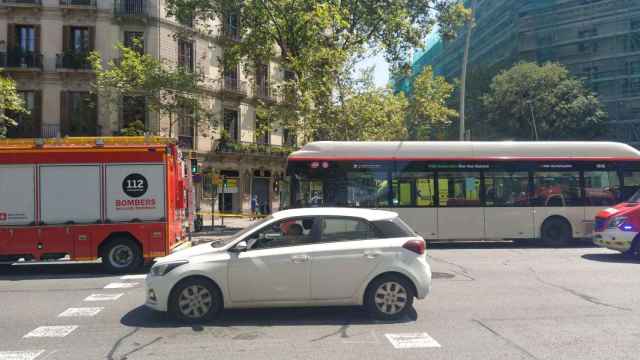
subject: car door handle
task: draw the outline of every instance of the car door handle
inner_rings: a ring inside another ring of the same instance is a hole
[[[296,256],[292,256],[291,259],[293,263],[302,263],[307,262],[310,258],[309,256],[305,255],[294,255]]]
[[[381,255],[381,253],[376,251],[365,251],[364,254],[365,257],[369,259],[374,259]]]

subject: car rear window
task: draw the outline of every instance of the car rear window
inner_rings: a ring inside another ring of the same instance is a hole
[[[403,221],[398,217],[395,218],[382,220],[372,222],[378,230],[380,234],[383,238],[408,237],[416,236],[416,233]]]

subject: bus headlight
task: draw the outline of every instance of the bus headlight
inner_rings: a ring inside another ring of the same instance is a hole
[[[164,263],[157,264],[152,267],[150,271],[150,275],[153,276],[163,276],[165,275],[175,268],[188,263],[188,261],[186,260],[179,260],[181,261],[176,261]]]

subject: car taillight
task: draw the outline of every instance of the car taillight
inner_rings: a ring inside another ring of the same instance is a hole
[[[424,240],[410,240],[403,244],[403,248],[413,252],[420,255],[424,254],[426,245]]]

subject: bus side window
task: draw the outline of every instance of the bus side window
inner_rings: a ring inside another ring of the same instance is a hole
[[[584,171],[584,185],[586,206],[609,206],[614,205],[619,202],[620,190],[620,183],[618,175],[616,171]]]
[[[622,190],[622,200],[627,201],[636,191],[640,189],[640,172],[634,171],[624,171],[623,176],[624,186]]]
[[[580,187],[579,172],[575,171],[566,171],[564,172],[538,172],[534,173],[534,190],[532,202],[534,206],[551,207],[578,206],[582,205],[582,199]]]

